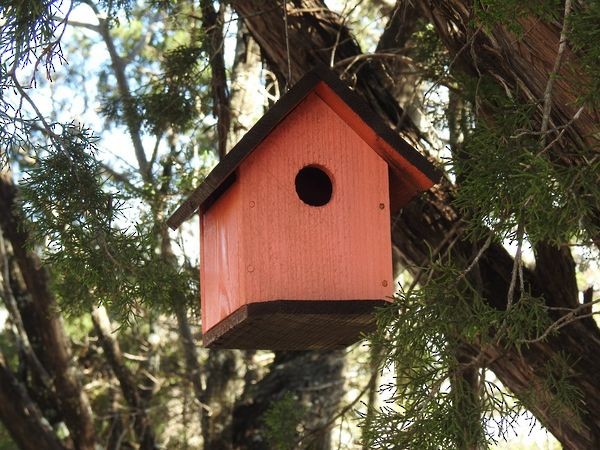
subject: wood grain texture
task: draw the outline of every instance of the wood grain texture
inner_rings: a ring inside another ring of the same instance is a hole
[[[388,166],[358,134],[315,93],[310,93],[238,168],[234,184],[201,216],[201,270],[202,326],[204,334],[245,305],[257,302],[302,299],[340,302],[340,318],[344,315],[344,301],[357,299],[378,302],[391,296],[393,289],[389,213]],[[305,204],[298,196],[295,186],[297,172],[307,165],[321,167],[333,181],[333,196],[326,205],[317,207]],[[332,320],[327,328],[344,327],[344,320]]]
[[[202,330],[207,330],[241,306],[245,297],[243,296],[245,279],[243,269],[244,260],[243,253],[243,248],[239,243],[243,233],[242,198],[239,183],[234,183],[219,199],[210,210],[201,215],[200,225],[201,255],[200,273]]]
[[[366,105],[356,100],[352,91],[353,96],[346,95],[342,98],[339,93],[339,86],[336,90],[321,80],[315,87],[315,92],[330,108],[388,164],[390,181],[389,185],[394,187],[390,191],[392,212],[397,211],[419,193],[429,188],[441,177],[427,161],[422,157],[405,141],[371,113],[365,109]]]
[[[375,309],[386,305],[387,301],[337,300],[330,301],[279,300],[245,305],[203,335],[203,345],[212,348],[266,349],[279,350],[327,350],[344,348],[356,342],[364,336],[375,329]]]
[[[276,299],[380,299],[391,295],[392,280],[387,165],[331,108],[312,92],[253,152],[239,169],[239,179],[244,200],[244,218],[243,241],[246,271],[245,293],[249,302]],[[297,196],[294,183],[297,173],[308,164],[326,169],[333,181],[333,193],[330,202],[320,207],[308,206]]]
[[[536,400],[528,404],[532,411],[567,449],[600,449],[600,392],[597,388],[600,369],[600,352],[597,328],[593,332],[581,319],[564,328],[547,342],[535,343],[528,348],[508,348],[504,345],[473,349],[474,358],[481,359],[482,351],[486,361],[491,361],[491,368],[501,381],[518,396]],[[541,104],[538,96],[532,99],[527,97],[530,76],[529,71],[519,72],[526,64],[515,65],[511,59],[519,56],[520,47],[514,43],[528,36],[536,41],[531,53],[549,55],[554,62],[561,22],[552,20],[551,40],[545,32],[525,26],[525,37],[504,39],[496,34],[506,27],[481,28],[474,20],[473,2],[465,0],[424,0],[411,3],[429,15],[435,15],[433,22],[438,33],[446,43],[457,66],[461,63],[477,76],[487,71],[503,92],[508,87],[513,97],[530,104]],[[406,206],[394,222],[395,243],[399,248],[402,261],[416,272],[430,261],[432,249],[438,249],[463,270],[473,257],[473,248],[482,248],[484,240],[474,243],[464,238],[451,239],[463,218],[452,206],[454,191],[448,182],[444,184]],[[292,7],[304,10],[301,19],[303,25],[289,29],[294,56],[292,70],[297,74],[317,61],[329,61],[334,43],[341,42],[338,22],[330,21],[331,13],[323,8],[308,9],[315,1],[297,0]],[[238,13],[244,17],[262,50],[280,73],[286,73],[288,67],[285,55],[285,34],[278,2],[274,0],[233,0],[232,4]],[[479,262],[477,271],[471,271],[473,284],[484,289],[478,294],[488,299],[492,305],[504,309],[514,263],[513,259],[500,244],[492,243]],[[403,115],[388,91],[380,89],[381,83],[375,68],[365,64],[361,68],[363,84],[357,83],[357,91],[367,98],[384,120],[397,123],[394,119]],[[548,361],[562,354],[574,355],[568,382],[580,391],[585,401],[566,407],[554,390],[547,390]],[[587,155],[577,145],[596,135],[586,127],[595,128],[600,120],[590,121],[582,115],[579,120],[569,124],[561,142],[546,153],[553,161],[571,162],[555,151],[568,146],[579,156]],[[524,268],[526,283],[535,286],[532,292],[543,297],[556,295]],[[554,101],[553,116],[562,107],[569,107],[573,112],[565,115],[570,119],[579,106],[576,101]],[[351,58],[359,54],[359,48],[346,48],[342,58]],[[556,401],[565,407],[565,414],[554,414]],[[562,134],[566,122],[553,122],[561,127],[554,132]],[[555,84],[553,98],[559,98],[556,93],[561,84]],[[537,48],[537,43],[548,46],[548,50]],[[545,71],[542,86],[549,77]],[[559,79],[570,79],[559,73]],[[571,86],[583,86],[576,81]],[[584,423],[574,419],[581,416]],[[399,127],[406,130],[406,122]],[[575,2],[580,7],[586,2]]]

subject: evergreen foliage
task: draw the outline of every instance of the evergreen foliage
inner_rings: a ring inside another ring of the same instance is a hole
[[[516,398],[487,373],[489,363],[484,351],[497,343],[527,353],[531,341],[551,338],[552,313],[545,299],[531,295],[523,278],[523,261],[515,261],[516,298],[508,298],[508,309],[496,309],[473,282],[472,265],[461,271],[455,261],[432,253],[430,260],[438,261],[427,269],[408,268],[408,272],[419,274],[420,283],[397,293],[393,307],[381,310],[373,348],[383,348],[384,361],[381,369],[393,370],[396,375],[394,381],[381,387],[381,395],[386,399],[377,416],[368,422],[363,434],[370,448],[412,448],[436,450],[442,448],[488,448],[506,436],[525,414],[531,401],[551,391],[554,395],[548,409],[577,425],[580,418],[571,411],[581,411],[584,403],[568,369],[574,365],[569,355],[559,354],[548,361],[545,377],[527,394]],[[505,88],[483,73],[475,78],[460,71],[440,48],[438,35],[426,26],[412,36],[423,51],[414,53],[417,62],[428,68],[422,75],[432,83],[446,85],[467,104],[460,125],[464,141],[453,144],[449,169],[457,182],[454,205],[462,214],[466,235],[479,246],[492,235],[495,242],[510,242],[521,247],[525,238],[533,245],[541,242],[559,246],[572,244],[589,245],[600,231],[594,218],[600,204],[599,159],[589,157],[589,149],[565,148],[571,159],[583,164],[567,164],[549,154],[553,138],[542,139],[536,113],[541,103],[526,103],[517,91],[508,96]],[[497,1],[475,2],[473,28],[507,26],[520,40],[524,31],[518,20],[533,15],[545,21],[561,20],[562,3],[551,0],[530,3]],[[582,100],[593,102],[599,73],[597,51],[590,47],[598,30],[597,2],[573,11],[570,37],[582,54],[592,82],[583,90]],[[476,377],[477,391],[464,377]]]
[[[473,7],[476,18],[485,26],[490,28],[500,24],[506,26],[512,31],[519,35],[524,32],[523,27],[519,20],[532,16],[548,21],[556,20],[560,15],[562,2],[559,0],[537,0],[529,2],[524,2],[517,0],[482,0],[482,1],[474,3]]]
[[[189,131],[198,115],[200,103],[198,99],[206,94],[207,76],[200,59],[202,49],[192,46],[180,46],[165,53],[162,62],[161,73],[139,88],[133,100],[134,104],[133,110],[137,121],[141,122],[147,132],[153,135],[159,135],[170,128],[176,133],[184,133]],[[109,120],[122,125],[127,123],[126,110],[123,100],[117,92],[110,92],[104,97],[100,111]]]
[[[569,26],[569,39],[579,57],[580,64],[588,77],[588,85],[580,87],[582,88],[580,101],[592,107],[600,107],[600,78],[598,75],[600,72],[600,48],[596,44],[600,38],[600,1],[594,0],[586,3],[575,10],[568,20]]]
[[[121,57],[98,68],[87,68],[97,79],[102,124],[155,143],[144,164],[120,172],[100,156],[101,138],[81,124],[54,118],[59,112],[38,111],[30,95],[37,82],[38,64],[46,67],[46,76],[56,80],[55,63],[63,61],[63,34],[71,8],[59,2],[30,0],[21,2],[0,1],[0,83],[0,170],[9,163],[20,178],[19,189],[31,249],[39,253],[51,276],[53,292],[67,315],[65,328],[72,339],[97,419],[97,433],[108,441],[117,430],[132,448],[138,445],[132,423],[147,409],[156,433],[175,446],[186,447],[188,425],[220,413],[204,403],[207,388],[199,381],[217,360],[211,352],[198,357],[180,318],[187,308],[197,309],[197,270],[179,253],[164,224],[168,211],[204,178],[214,141],[209,59],[195,4],[157,0],[148,4],[126,0],[82,2],[106,14],[109,36]],[[585,398],[574,382],[574,355],[558,352],[544,364],[529,392],[516,398],[490,374],[494,362],[485,351],[498,346],[526,356],[533,341],[555,339],[557,330],[551,328],[557,313],[542,296],[532,294],[527,277],[532,273],[520,257],[515,259],[505,308],[494,306],[477,282],[478,261],[431,250],[428,268],[407,267],[416,282],[397,293],[394,303],[380,311],[373,346],[382,357],[380,369],[395,373],[393,381],[380,387],[385,406],[363,422],[365,445],[371,448],[449,449],[484,448],[507,436],[528,407],[543,405],[549,414],[580,424]],[[596,213],[600,207],[600,158],[590,155],[598,149],[569,145],[560,148],[568,158],[555,155],[540,131],[539,115],[542,99],[529,102],[485,74],[474,77],[460,72],[440,40],[435,26],[421,17],[413,34],[410,55],[431,91],[445,85],[466,104],[460,126],[464,141],[449,143],[448,171],[455,182],[452,207],[460,214],[461,238],[475,246],[517,244],[520,252],[525,242],[563,247],[588,245],[600,232]],[[600,1],[577,2],[569,19],[569,43],[588,78],[577,99],[582,106],[597,107],[600,103],[600,51],[596,43],[600,34]],[[474,2],[469,34],[505,26],[520,40],[526,31],[519,21],[530,16],[555,24],[562,22],[562,2],[555,0],[518,1],[485,0]],[[270,447],[285,450],[298,447],[307,410],[294,393],[288,393],[272,403],[261,421]],[[127,357],[123,363],[139,392],[141,408],[134,410],[116,391],[119,368],[108,363],[89,315],[97,305],[105,305],[120,332],[118,343]],[[0,349],[12,370],[22,372],[20,381],[34,394],[43,383],[34,376],[14,317],[0,334]],[[53,404],[39,403],[65,443],[68,437]],[[118,69],[131,85],[127,93],[115,80]],[[441,117],[447,104],[424,105]],[[9,448],[5,430],[0,426],[0,448]],[[103,39],[97,36],[86,39],[87,51]],[[27,293],[14,290],[21,305],[28,301]],[[31,69],[25,84],[18,76]],[[176,349],[193,347],[184,357]],[[223,373],[238,370],[223,363]],[[77,81],[61,80],[73,90]],[[186,398],[193,389],[198,391],[193,401]],[[365,5],[369,20],[376,13]],[[175,433],[168,426],[175,421],[179,427]],[[21,275],[9,274],[14,285]],[[204,364],[199,371],[189,360]]]
[[[169,261],[165,261],[156,251],[159,244],[152,222],[140,221],[134,226],[121,226],[130,222],[126,215],[136,214],[127,203],[127,193],[109,188],[101,163],[96,158],[96,137],[87,129],[71,124],[65,126],[57,140],[62,144],[60,149],[48,148],[28,170],[21,183],[21,191],[24,202],[24,210],[30,223],[33,242],[44,247],[43,256],[54,274],[54,286],[62,301],[62,308],[78,316],[100,304],[108,305],[124,324],[138,313],[140,304],[169,311],[173,301],[186,301],[194,297],[196,290],[190,274],[178,271]]]
[[[517,240],[516,231],[520,223],[524,227],[531,242],[547,241],[559,245],[572,240],[582,243],[589,243],[600,230],[589,220],[600,203],[600,190],[597,183],[600,170],[600,161],[591,161],[587,164],[574,166],[565,165],[548,157],[546,145],[540,145],[540,135],[535,131],[537,124],[531,119],[537,105],[520,103],[514,98],[509,98],[499,89],[484,80],[478,84],[479,96],[484,99],[493,119],[489,121],[479,120],[476,126],[468,131],[460,153],[454,160],[454,172],[461,188],[457,192],[456,205],[469,219],[469,227],[476,239],[485,238],[491,228],[499,239]]]
[[[8,0],[1,0],[0,5],[0,16],[3,20],[0,25],[0,53],[3,57],[3,70],[7,71],[9,67],[15,64],[19,66],[35,61],[40,60],[46,63],[48,67],[52,67],[52,60],[56,52],[60,50],[60,41],[55,38],[58,29],[65,25],[55,19],[60,12],[61,1],[51,0],[30,0],[19,2],[15,2]]]
[[[13,450],[14,448],[14,444],[10,438],[9,434],[8,433],[2,425],[1,423],[0,425],[0,450]]]
[[[495,343],[502,342],[504,346],[527,347],[526,342],[540,337],[551,323],[547,308],[541,299],[525,294],[508,310],[499,310],[490,305],[469,282],[467,275],[447,262],[442,262],[431,268],[435,275],[423,288],[399,292],[393,305],[380,311],[378,326],[380,331],[374,338],[373,346],[382,346],[384,356],[383,367],[394,370],[396,376],[394,382],[381,387],[385,405],[365,433],[370,448],[417,448],[421,449],[462,448],[466,445],[491,444],[506,435],[526,410],[523,402],[504,390],[497,382],[486,378],[485,369],[487,362],[484,351]],[[551,388],[564,393],[564,401],[570,403],[580,401],[562,371],[558,371]],[[466,371],[476,371],[481,383],[480,390],[475,396],[460,380]],[[462,352],[474,356],[473,362],[465,363],[461,357]],[[482,348],[481,353],[472,354],[475,348]],[[560,410],[560,402],[553,406]]]

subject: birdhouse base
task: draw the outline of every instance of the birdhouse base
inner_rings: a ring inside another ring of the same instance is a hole
[[[384,300],[277,300],[265,302],[250,303],[241,307],[229,316],[202,335],[204,347],[215,348],[287,350],[312,350],[341,349],[358,341],[365,334],[375,330],[375,308],[386,306],[389,302]]]

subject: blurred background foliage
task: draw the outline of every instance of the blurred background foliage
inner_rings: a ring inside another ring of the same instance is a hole
[[[251,351],[210,351],[200,347],[197,218],[172,233],[164,224],[169,214],[204,178],[220,157],[224,125],[228,143],[235,142],[283,91],[282,72],[259,48],[230,2],[149,1],[29,1],[0,3],[0,80],[0,159],[4,187],[17,185],[18,197],[3,214],[14,216],[28,244],[6,237],[0,249],[2,276],[0,315],[0,363],[36,404],[41,417],[38,425],[66,448],[271,448],[554,449],[560,445],[535,425],[531,443],[523,436],[531,429],[524,418],[539,392],[517,396],[501,384],[480,354],[497,344],[526,354],[530,344],[554,336],[564,325],[555,305],[531,281],[542,244],[568,250],[575,283],[575,300],[566,314],[592,300],[599,279],[597,251],[600,159],[587,141],[561,147],[557,157],[550,153],[563,137],[540,132],[540,98],[525,100],[492,75],[462,69],[456,58],[475,50],[463,48],[451,53],[431,18],[408,2],[360,1],[313,2],[332,10],[339,26],[348,28],[369,60],[379,61],[384,87],[419,129],[418,146],[445,171],[445,185],[452,194],[446,206],[462,218],[456,221],[470,256],[457,261],[448,250],[429,248],[425,268],[400,257],[396,301],[378,314],[379,333],[345,351],[328,354]],[[18,262],[19,252],[28,253],[47,272],[48,310],[61,316],[51,325],[64,331],[67,360],[75,375],[64,374],[82,405],[89,401],[94,437],[82,437],[61,401],[59,388],[46,380],[44,340],[30,318],[32,294],[21,281],[29,276]],[[565,15],[562,1],[476,1],[471,12],[472,42],[482,29],[492,34],[502,25],[519,40],[528,37],[522,21],[529,18],[560,26]],[[598,103],[598,2],[590,1],[567,17],[569,43],[587,77],[574,101],[578,108],[596,108]],[[578,356],[558,352],[549,361],[542,389],[554,395],[544,406],[577,424],[584,419],[582,395],[572,371]],[[479,264],[488,248],[506,248],[512,257],[507,293],[486,293]],[[351,59],[335,62],[348,81],[355,81],[361,66]],[[0,424],[0,450],[17,445]],[[464,382],[468,371],[479,383],[475,390]],[[577,118],[567,118],[553,130],[559,133]],[[508,299],[508,305],[494,304],[495,295]],[[9,222],[0,222],[9,237]]]

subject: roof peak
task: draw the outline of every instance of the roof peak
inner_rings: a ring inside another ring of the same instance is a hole
[[[310,70],[272,106],[213,169],[205,179],[177,209],[166,222],[173,229],[177,228],[200,208],[206,210],[235,180],[235,171],[242,162],[284,119],[293,110],[312,92],[316,92],[321,98],[383,158],[399,179],[400,184],[406,192],[402,195],[408,198],[430,187],[441,177],[432,164],[379,118],[359,95],[353,91],[329,68],[321,65]]]

